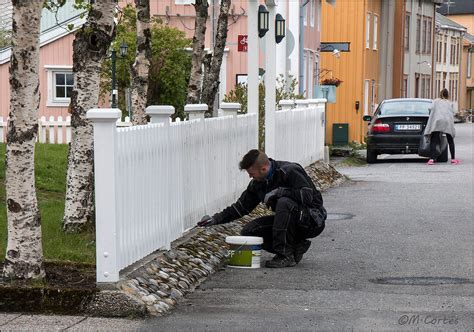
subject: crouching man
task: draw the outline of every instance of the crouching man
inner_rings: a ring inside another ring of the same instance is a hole
[[[248,214],[261,202],[265,203],[275,214],[254,219],[243,227],[241,234],[245,236],[256,236],[264,238],[263,249],[275,254],[272,260],[266,262],[266,267],[273,268],[291,267],[299,263],[312,243],[306,239],[316,237],[324,230],[327,213],[323,206],[323,200],[321,194],[300,164],[283,161],[276,161],[267,157],[265,153],[255,149],[249,151],[243,158],[239,165],[240,170],[246,170],[251,180],[247,188],[235,203],[211,217],[205,215],[197,225],[206,227],[229,222]]]

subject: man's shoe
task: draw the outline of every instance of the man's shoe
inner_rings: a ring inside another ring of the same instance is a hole
[[[271,260],[266,262],[265,265],[268,268],[278,268],[291,267],[296,265],[296,263],[293,256],[287,256],[277,255]]]
[[[294,255],[294,259],[297,265],[300,262],[303,256],[308,250],[311,244],[311,241],[307,240],[304,240],[304,241],[298,244],[297,245],[295,249]]]

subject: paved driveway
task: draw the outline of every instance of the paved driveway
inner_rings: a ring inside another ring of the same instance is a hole
[[[61,316],[0,314],[0,330],[19,329],[31,330],[44,329],[92,330],[133,329],[170,331],[193,330],[235,331],[324,330],[455,330],[474,330],[472,253],[473,249],[473,124],[457,125],[457,157],[462,161],[461,165],[440,164],[427,167],[425,160],[408,156],[401,156],[372,165],[339,169],[353,181],[324,193],[325,205],[331,214],[325,232],[316,239],[301,263],[294,268],[245,270],[227,268],[217,273],[191,295],[168,317],[143,320],[109,319]]]

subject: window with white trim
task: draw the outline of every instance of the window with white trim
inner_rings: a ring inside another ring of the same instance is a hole
[[[366,22],[366,48],[369,49],[370,47],[370,28],[371,14],[369,13],[367,13]]]
[[[370,81],[368,80],[364,80],[364,115],[369,115],[369,87]]]
[[[467,78],[471,78],[471,72],[472,62],[472,58],[473,52],[470,50],[468,50],[467,57]]]
[[[195,4],[195,0],[175,0],[175,5],[191,5]]]
[[[47,101],[46,106],[51,106],[64,107],[69,106],[71,96],[74,84],[74,78],[71,66],[45,66],[47,73]]]
[[[303,22],[304,26],[307,26],[308,22],[308,17],[307,19],[308,14],[308,10],[307,8],[309,4],[308,3],[304,6],[303,7]]]
[[[310,5],[310,26],[313,27],[314,27],[315,19],[315,0],[311,0]]]
[[[378,34],[377,36],[378,30],[378,16],[376,15],[374,15],[373,33],[373,50],[377,50],[378,44],[377,46],[378,40]]]
[[[318,0],[317,7],[317,30],[320,31],[321,31],[321,17],[322,5],[321,0]]]

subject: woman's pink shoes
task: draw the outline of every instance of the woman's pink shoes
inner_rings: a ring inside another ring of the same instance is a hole
[[[460,160],[456,159],[452,159],[451,162],[452,165],[456,165],[460,164]],[[432,159],[429,159],[429,162],[428,160],[427,165],[434,165],[435,163],[436,162]]]

